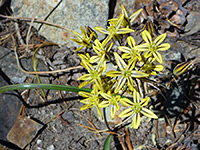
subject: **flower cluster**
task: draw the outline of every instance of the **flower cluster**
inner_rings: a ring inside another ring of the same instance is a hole
[[[129,34],[136,31],[132,26],[135,19],[143,9],[138,10],[129,17],[123,5],[122,6],[120,17],[108,20],[110,25],[105,29],[101,27],[94,27],[95,30],[106,35],[106,38],[102,41],[99,40],[97,34],[93,29],[86,27],[86,31],[81,27],[82,34],[72,31],[72,32],[76,38],[72,40],[82,46],[75,51],[85,48],[93,50],[96,55],[92,56],[88,53],[82,54],[78,54],[81,59],[81,65],[89,72],[77,79],[83,81],[79,86],[79,89],[88,84],[92,85],[92,93],[83,92],[79,92],[79,95],[86,98],[80,101],[86,105],[81,107],[81,111],[89,108],[96,107],[98,114],[102,118],[101,108],[105,108],[110,107],[111,116],[112,120],[116,116],[116,112],[120,110],[120,106],[124,105],[127,108],[119,114],[119,117],[132,117],[132,127],[136,129],[140,126],[140,116],[141,114],[151,118],[158,118],[152,111],[148,109],[148,104],[150,97],[143,96],[144,91],[142,87],[140,87],[142,81],[147,81],[145,79],[156,75],[163,70],[162,62],[162,57],[159,51],[164,51],[170,48],[170,44],[166,43],[162,43],[166,37],[166,34],[161,34],[153,40],[151,34],[145,29],[141,34],[143,39],[140,43],[142,44],[137,44],[134,38]],[[117,41],[122,40],[120,39],[125,38],[127,42],[117,45]],[[129,94],[132,98],[128,98],[123,96],[124,93]]]

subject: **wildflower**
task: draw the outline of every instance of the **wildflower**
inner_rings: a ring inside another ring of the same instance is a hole
[[[109,106],[110,104],[111,106],[111,111],[110,109],[111,113],[111,119],[113,119],[115,115],[116,111],[118,111],[120,108],[118,104],[120,100],[121,101],[126,98],[122,98],[120,97],[122,96],[118,95],[115,96],[111,94],[111,91],[106,92],[108,93],[101,93],[101,96],[107,100],[102,101],[99,105],[100,108],[104,108]]]
[[[133,81],[133,77],[136,78],[147,77],[148,75],[148,74],[138,71],[132,69],[135,67],[135,62],[134,64],[133,60],[129,61],[128,66],[121,57],[115,52],[114,54],[116,62],[120,70],[121,71],[118,71],[112,70],[106,73],[107,76],[114,77],[120,77],[115,88],[115,93],[119,92],[119,91],[126,83],[127,81],[127,84],[130,90],[132,90],[134,87]]]
[[[120,112],[119,117],[129,117],[133,116],[132,122],[132,126],[135,130],[136,129],[139,127],[141,121],[140,114],[141,113],[146,116],[148,117],[157,119],[158,117],[150,110],[144,107],[145,106],[147,105],[150,99],[149,97],[145,98],[144,98],[141,100],[139,92],[135,89],[133,91],[133,103],[131,100],[127,99],[126,99],[120,102],[125,106],[129,107],[131,107],[125,110],[121,113]]]
[[[133,37],[131,36],[130,35],[127,39],[128,44],[130,47],[131,48],[124,46],[120,46],[117,48],[125,53],[122,55],[122,58],[126,58],[127,59],[131,58],[132,59],[137,60],[137,57],[140,61],[141,60],[141,56],[139,51],[135,48],[136,43]]]
[[[99,32],[103,33],[104,34],[108,34],[108,39],[107,39],[108,41],[112,38],[117,41],[122,38],[122,35],[133,32],[135,31],[129,28],[120,28],[121,22],[123,18],[123,16],[118,20],[116,26],[114,23],[113,25],[111,21],[110,24],[110,25],[107,29],[107,30],[101,27],[95,27],[94,29],[98,31]]]
[[[94,85],[93,87],[93,91],[92,89],[91,93],[81,91],[80,90],[79,95],[86,98],[82,100],[79,102],[86,104],[79,109],[82,110],[83,110],[91,108],[96,107],[98,115],[101,117],[102,120],[102,114],[101,110],[99,106],[100,101],[101,101],[99,96],[100,92],[98,90],[97,85]]]
[[[113,24],[117,24],[117,22],[118,22],[120,18],[122,18],[121,25],[123,28],[128,28],[126,27],[130,28],[131,26],[131,24],[137,17],[141,12],[143,10],[142,8],[135,12],[129,17],[127,12],[123,5],[121,5],[121,12],[119,18],[113,18],[108,20],[109,22]]]
[[[113,44],[114,43],[108,43],[110,44],[104,43],[106,42],[106,38],[101,44],[100,42],[97,38],[95,41],[95,46],[94,44],[93,49],[97,54],[97,56],[93,56],[92,55],[91,60],[90,62],[92,63],[101,61],[105,62],[103,64],[104,69],[106,69],[106,58],[109,58],[109,56],[107,55],[111,48]],[[105,45],[107,44],[107,46]]]
[[[90,48],[92,48],[92,42],[91,42],[94,37],[95,35],[96,37],[96,33],[91,31],[92,30],[87,30],[92,32],[86,32],[82,26],[81,25],[81,30],[82,34],[81,34],[77,32],[72,30],[72,32],[71,30],[72,34],[77,38],[75,39],[70,39],[73,41],[79,44],[80,46],[81,44],[81,47],[76,49],[75,51],[77,51],[85,47]]]
[[[78,79],[79,80],[86,80],[86,81],[81,83],[79,86],[79,88],[80,88],[90,83],[94,82],[102,92],[103,88],[102,87],[101,77],[103,69],[103,67],[101,67],[103,62],[99,62],[97,66],[94,68],[85,58],[83,54],[79,54],[79,56],[80,56],[82,60],[81,65],[88,70],[89,74],[85,74]]]
[[[150,75],[157,75],[156,71],[158,71],[158,72],[163,70],[165,68],[161,65],[154,65],[153,63],[155,59],[156,58],[153,59],[149,58],[149,60],[145,61],[143,59],[143,63],[144,63],[142,67],[141,66],[141,70],[144,70],[144,72]]]
[[[147,43],[142,44],[137,46],[137,50],[142,51],[148,51],[144,53],[144,57],[146,58],[151,57],[155,58],[158,62],[162,64],[162,57],[160,53],[157,52],[160,51],[164,51],[170,48],[170,44],[169,43],[165,43],[161,44],[164,40],[166,37],[166,33],[162,34],[159,36],[153,41],[152,42],[152,38],[150,34],[147,30],[144,30],[142,33],[143,40]]]

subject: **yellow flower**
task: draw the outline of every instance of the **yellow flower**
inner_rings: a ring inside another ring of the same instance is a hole
[[[139,126],[141,121],[140,114],[141,113],[146,116],[148,117],[157,119],[158,117],[150,110],[144,107],[145,106],[147,105],[150,99],[149,97],[141,99],[140,96],[139,92],[135,89],[133,91],[133,102],[128,99],[125,99],[122,101],[121,102],[124,106],[131,107],[125,110],[121,113],[120,112],[119,117],[126,117],[133,116],[132,122],[132,126],[134,129],[138,129]]]
[[[115,59],[118,66],[120,70],[121,71],[118,71],[112,70],[106,73],[107,76],[114,77],[119,77],[119,79],[115,88],[115,93],[118,93],[122,87],[123,87],[126,83],[131,91],[134,87],[134,85],[133,78],[137,78],[146,77],[149,75],[145,73],[139,71],[133,70],[135,66],[135,64],[134,60],[129,61],[128,66],[121,57],[115,52],[114,53]]]
[[[142,44],[137,46],[136,49],[140,51],[148,51],[144,53],[144,57],[147,58],[151,57],[155,58],[158,62],[162,64],[162,57],[160,53],[157,52],[160,51],[164,51],[170,48],[170,44],[169,43],[165,43],[161,44],[164,40],[166,37],[166,33],[160,35],[153,41],[152,42],[152,38],[150,34],[147,30],[144,30],[142,33],[143,40],[147,43]]]
[[[130,28],[131,26],[131,24],[137,17],[141,12],[143,10],[142,8],[135,12],[129,17],[127,12],[123,5],[121,5],[121,12],[119,18],[114,18],[107,20],[112,24],[117,24],[118,20],[122,18],[121,25],[122,27],[126,28],[126,27]]]
[[[94,107],[96,107],[98,115],[101,117],[102,120],[102,114],[101,110],[99,106],[100,101],[101,101],[99,97],[100,92],[99,92],[97,87],[95,84],[93,87],[93,91],[92,89],[91,93],[80,91],[79,94],[81,96],[87,98],[82,100],[79,102],[86,104],[79,109],[82,110],[88,109]]]
[[[165,68],[161,65],[157,65],[153,64],[153,63],[155,59],[156,58],[151,59],[150,57],[147,61],[143,60],[142,62],[143,62],[142,68],[141,66],[140,70],[144,70],[144,72],[150,75],[157,75],[157,72],[159,72],[163,70]]]
[[[100,42],[97,38],[95,41],[95,46],[94,44],[93,49],[97,54],[97,56],[92,56],[90,62],[92,63],[99,62],[103,61],[103,68],[106,69],[106,58],[109,58],[108,53],[110,50],[113,44],[114,43],[110,43],[108,44],[104,42],[108,41],[105,39],[101,44]],[[107,44],[107,46],[105,45]]]
[[[125,98],[121,98],[121,96],[119,95],[115,95],[117,96],[112,95],[110,91],[107,92],[109,93],[101,93],[101,96],[107,100],[102,101],[99,105],[100,108],[104,108],[109,106],[110,104],[111,106],[111,111],[110,109],[111,113],[111,119],[113,119],[115,115],[115,114],[120,108],[118,104],[118,102],[123,100]]]
[[[81,65],[88,70],[89,74],[85,74],[78,79],[79,80],[86,80],[86,81],[81,83],[79,86],[79,88],[80,88],[90,83],[94,82],[102,92],[103,90],[101,78],[102,73],[103,69],[101,66],[102,66],[103,62],[99,62],[97,66],[95,68],[87,61],[89,60],[86,60],[84,55],[83,54],[79,54],[79,56],[82,60]]]
[[[123,60],[125,57],[125,59],[129,59],[130,58],[136,60],[138,59],[141,60],[141,56],[139,51],[135,48],[136,43],[133,37],[131,36],[130,35],[127,39],[127,42],[130,47],[131,48],[124,46],[120,46],[117,48],[123,52],[125,53],[122,55]]]
[[[88,32],[87,33],[81,25],[81,30],[82,34],[79,33],[75,31],[71,30],[72,34],[77,38],[75,39],[70,39],[73,41],[79,44],[80,46],[81,44],[81,47],[76,49],[75,51],[77,51],[85,47],[90,48],[92,48],[92,42],[91,42],[94,37],[97,36],[95,32],[92,32],[92,30],[89,30],[86,26],[86,28]]]
[[[118,20],[116,25],[111,23],[110,24],[110,25],[107,29],[107,30],[101,27],[95,27],[94,29],[98,31],[99,32],[103,33],[104,34],[108,34],[108,36],[107,41],[108,41],[112,38],[117,41],[122,38],[122,35],[133,32],[135,31],[129,28],[120,28],[121,22],[123,18],[123,16]]]

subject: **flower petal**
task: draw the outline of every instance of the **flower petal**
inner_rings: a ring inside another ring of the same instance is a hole
[[[121,13],[125,15],[127,18],[128,16],[128,14],[126,10],[123,5],[122,3],[121,6]]]
[[[104,34],[109,34],[107,30],[101,27],[95,27],[94,29],[98,31],[99,32],[103,33]]]
[[[120,46],[117,48],[123,52],[128,53],[132,52],[130,51],[132,50],[128,47],[124,46]]]
[[[116,93],[118,93],[120,90],[124,85],[126,81],[126,78],[122,77],[118,80],[118,81],[114,91]]]
[[[122,75],[121,74],[121,72],[113,70],[112,70],[108,72],[107,71],[106,76],[114,77]]]
[[[138,10],[132,14],[129,18],[131,23],[134,21],[141,12],[143,9],[142,8]]]
[[[101,93],[101,96],[108,100],[112,98],[112,96],[108,94],[104,93]]]
[[[140,114],[138,113],[136,113],[133,118],[132,125],[132,126],[134,129],[138,129],[139,126],[141,121],[140,116]]]
[[[99,61],[100,59],[100,57],[96,56],[92,56],[90,60],[90,63],[94,63]]]
[[[130,35],[127,39],[127,42],[131,48],[134,48],[136,43],[135,42],[134,38],[131,36]]]
[[[128,34],[126,33],[136,32],[132,29],[128,28],[120,28],[122,29],[118,29],[117,34]]]
[[[159,54],[161,53],[155,52],[153,53],[152,53],[154,57],[155,57],[158,62],[162,64],[162,56]]]
[[[123,104],[125,106],[131,106],[135,104],[130,100],[127,98],[121,98],[120,100],[121,104]]]
[[[111,119],[115,119],[114,118],[116,111],[116,107],[115,106],[111,106]]]
[[[87,105],[85,105],[80,108],[80,110],[85,110],[93,107],[93,105],[91,104]]]
[[[83,97],[91,97],[93,95],[91,93],[80,91],[78,94]]]
[[[104,108],[109,106],[110,104],[110,103],[107,99],[106,101],[102,101],[99,105],[100,108]]]
[[[130,76],[137,78],[145,77],[149,76],[149,75],[143,72],[138,71],[134,70],[133,72],[132,70],[132,75]]]
[[[118,117],[121,117],[119,118],[123,117],[127,117],[132,115],[133,113],[132,109],[130,108],[129,108],[125,110],[121,113],[120,113]]]
[[[77,80],[91,80],[92,78],[91,79],[90,74],[84,74],[84,75],[78,78]]]
[[[140,95],[138,91],[134,88],[133,91],[133,99],[134,103],[139,103],[140,101]]]
[[[148,43],[152,43],[152,38],[150,34],[147,30],[144,30],[142,33],[143,40]]]
[[[114,53],[115,59],[118,66],[119,66],[120,70],[125,70],[123,69],[127,68],[127,65],[121,57],[115,52]]]
[[[81,83],[79,86],[79,88],[83,88],[82,87],[93,82],[93,79],[86,81]]]
[[[165,68],[161,65],[156,65],[154,69],[153,70],[157,71],[161,71]]]
[[[166,37],[167,34],[165,33],[160,35],[154,40],[154,42],[156,45],[157,46],[162,42],[163,42]]]
[[[168,43],[165,43],[161,44],[160,47],[159,45],[157,50],[160,51],[164,51],[169,49],[170,48],[170,44]]]
[[[145,108],[142,108],[142,109],[141,113],[146,116],[148,117],[157,119],[158,118],[157,115],[156,115],[151,111]]]
[[[176,66],[173,70],[173,74],[176,76],[178,76],[184,73],[187,69],[191,67],[192,64],[193,66],[193,62],[188,61],[180,63],[177,65]]]
[[[102,114],[100,107],[96,106],[98,115],[100,116],[101,120],[103,119]]]
[[[141,104],[141,106],[146,106],[148,103],[150,99],[150,97],[146,97],[148,98],[143,98]]]
[[[149,43],[146,43],[142,44],[135,46],[135,49],[139,51],[145,51],[149,50]]]

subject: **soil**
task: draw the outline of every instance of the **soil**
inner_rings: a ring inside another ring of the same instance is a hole
[[[50,150],[86,150],[103,149],[104,141],[110,133],[100,132],[96,132],[99,131],[108,130],[104,121],[99,120],[95,112],[91,110],[80,111],[80,107],[84,105],[79,102],[81,98],[77,93],[51,90],[44,90],[44,96],[39,88],[34,90],[20,90],[1,94],[2,103],[0,102],[1,112],[0,117],[2,124],[0,143],[0,149],[21,149],[17,145],[12,143],[7,140],[6,136],[16,120],[18,115],[23,116],[27,116],[42,125],[42,126],[31,141],[26,146],[24,149],[37,150],[41,150],[45,149]],[[200,74],[200,67],[199,62],[184,75],[177,79],[177,83],[173,85],[169,90],[165,90],[160,94],[154,95],[151,102],[155,107],[154,109],[162,112],[157,120],[148,120],[144,117],[138,130],[127,128],[131,125],[121,126],[113,131],[118,133],[118,136],[114,136],[111,145],[111,150],[118,150],[123,149],[123,145],[130,149],[128,138],[135,149],[167,149],[190,150],[200,149],[200,82],[199,78]],[[25,52],[25,47],[17,35],[16,24],[19,26],[21,38],[25,41],[29,27],[27,22],[19,20],[1,19],[0,46],[0,72],[1,76],[0,81],[0,85],[3,86],[10,84],[23,83],[38,83],[36,76],[24,73],[17,67],[14,51],[15,45],[18,49],[18,55],[22,57],[20,60],[22,65],[25,70],[34,71],[32,58],[35,50],[39,44],[50,41],[38,34],[37,30],[33,28],[31,30],[32,35],[29,41],[30,51]],[[80,59],[74,51],[77,47],[68,47],[65,45],[59,45],[51,44],[40,49],[36,55],[37,65],[37,71],[45,71],[62,69],[80,65]],[[171,52],[163,53],[166,68],[172,69],[172,66],[184,56],[186,60],[190,58],[200,56],[200,31],[188,35],[183,33],[179,39],[175,38],[168,38],[167,40],[171,45]],[[65,85],[78,86],[81,82],[76,80],[85,73],[85,69],[76,69],[65,72],[50,74],[40,75],[41,83],[45,83]],[[88,129],[93,127],[90,123],[94,124],[96,131]],[[200,8],[196,6],[194,11],[199,12]],[[112,121],[109,126],[114,126]],[[185,7],[189,9],[189,3]],[[192,52],[187,55],[191,50]],[[8,36],[4,39],[2,38]]]

